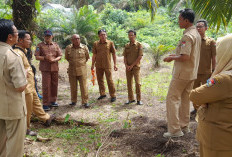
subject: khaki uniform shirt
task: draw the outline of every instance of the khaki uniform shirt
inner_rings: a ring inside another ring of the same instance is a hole
[[[3,42],[0,42],[0,88],[1,86],[0,95],[0,119],[11,120],[20,119],[25,116],[27,111],[25,103],[25,93],[23,92],[17,92],[14,88],[19,88],[24,86],[27,84],[26,75],[20,55],[13,51],[11,46]]]
[[[207,107],[203,113],[203,109],[199,109],[198,114],[199,118],[198,119],[197,137],[200,142],[206,147],[213,150],[228,150],[232,151],[232,76],[225,74],[219,74],[210,79],[210,83],[206,84],[195,89],[191,91],[190,96],[190,100],[194,103],[199,105],[208,103]]]
[[[27,71],[27,79],[28,83],[26,88],[25,90],[25,94],[31,93],[33,92],[35,88],[34,75],[34,74],[31,67],[25,54],[27,53],[27,50],[22,48],[21,47],[16,45],[15,47],[16,47],[14,50],[16,52],[21,56],[25,70]],[[19,47],[24,50],[24,52],[21,50],[17,48],[18,47]]]
[[[211,74],[212,72],[212,57],[215,56],[216,56],[216,41],[215,43],[214,39],[208,37],[204,37],[203,39],[202,37],[202,41],[200,55],[200,59],[198,71],[198,74]]]
[[[142,46],[141,43],[136,41],[135,43],[130,43],[126,44],[124,50],[123,55],[126,59],[127,63],[129,66],[133,64],[139,56],[143,56]],[[134,66],[136,67],[140,67],[140,62],[136,65]]]
[[[190,27],[184,31],[184,34],[178,45],[176,49],[176,55],[185,54],[190,56],[190,60],[185,61],[183,62],[175,61],[174,64],[173,73],[173,77],[180,79],[187,80],[193,80],[197,78],[197,73],[199,64],[200,54],[201,41],[201,37],[196,29],[196,27],[194,26],[192,26]]]
[[[56,58],[63,55],[62,54],[62,53],[60,49],[58,44],[54,42],[53,42],[49,44],[45,43],[46,42],[42,42],[38,44],[36,49],[35,56],[48,56],[52,58]],[[39,67],[40,71],[59,71],[58,62],[58,61],[54,63],[51,63],[45,60],[41,60],[43,61],[40,61],[40,65]]]
[[[82,44],[81,43],[79,48],[74,48],[72,44],[71,44],[67,46],[65,50],[65,57],[66,59],[69,63],[68,73],[71,75],[78,76],[85,75],[87,71],[86,63],[89,58],[89,51],[87,46]]]
[[[113,42],[108,40],[107,39],[105,43],[101,43],[100,41],[96,41],[93,46],[93,51],[92,49],[93,54],[96,54],[96,65],[95,63],[96,68],[99,68],[108,69],[112,68],[111,63],[111,54],[115,54],[116,52],[116,50]]]

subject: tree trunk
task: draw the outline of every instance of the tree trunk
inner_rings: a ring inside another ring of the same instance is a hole
[[[35,23],[34,25],[33,19],[36,15],[35,2],[37,0],[13,0],[12,6],[13,12],[13,19],[14,23],[17,28],[17,29],[21,30],[25,30],[32,31],[34,27]]]

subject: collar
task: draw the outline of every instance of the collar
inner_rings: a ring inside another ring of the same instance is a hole
[[[101,43],[100,39],[98,42],[100,44],[104,44],[109,42],[110,41],[106,39],[106,42],[105,43]]]
[[[192,29],[196,29],[197,28],[193,25],[194,26],[191,26],[188,28],[184,30],[183,34],[184,34]]]
[[[135,42],[133,43],[130,42],[130,45],[136,45],[138,43],[135,39]]]
[[[48,44],[44,41],[42,42],[46,45],[53,45],[55,43],[52,42]]]
[[[78,48],[84,48],[84,46],[81,42],[80,45]],[[72,43],[71,46],[73,48],[74,48]]]
[[[15,47],[15,48],[19,48],[22,49],[26,54],[27,50],[28,49],[21,47],[21,46],[16,44]]]
[[[201,39],[204,40],[206,41],[207,37],[205,36]]]
[[[0,42],[0,46],[2,46],[12,49],[12,47],[8,44],[4,42]]]

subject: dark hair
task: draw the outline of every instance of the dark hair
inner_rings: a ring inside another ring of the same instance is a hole
[[[10,34],[13,34],[14,33],[13,29],[13,25],[14,25],[13,21],[5,19],[0,19],[0,41],[2,42],[6,42],[8,38],[9,33]]]
[[[198,23],[203,22],[205,27],[208,27],[208,23],[205,19],[201,19],[196,22]]]
[[[185,10],[180,10],[179,12],[181,16],[185,19],[189,20],[190,23],[193,23],[195,18],[195,14],[193,10],[191,9],[183,9]]]
[[[106,30],[104,29],[102,29],[98,31],[98,36],[101,32],[105,32],[106,34]]]
[[[132,30],[130,30],[129,29],[128,34],[131,32],[134,33],[135,37],[136,35],[136,31]]]
[[[30,34],[28,31],[24,30],[18,30],[18,38],[20,39],[24,39],[26,35],[27,34],[31,35]]]

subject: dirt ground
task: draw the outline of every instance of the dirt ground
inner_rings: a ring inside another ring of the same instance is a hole
[[[89,101],[92,108],[86,109],[81,106],[80,97],[78,95],[78,104],[74,107],[69,106],[70,100],[70,90],[67,73],[68,63],[64,61],[59,63],[60,66],[59,79],[58,102],[61,106],[48,112],[50,114],[56,113],[56,116],[64,118],[68,113],[73,120],[93,123],[102,130],[101,143],[101,147],[90,149],[87,153],[75,152],[74,148],[75,143],[71,143],[68,147],[66,142],[58,138],[53,138],[48,142],[38,142],[28,137],[25,142],[25,151],[28,156],[55,156],[59,157],[68,156],[84,156],[91,157],[95,156],[106,157],[125,157],[129,156],[134,157],[154,157],[163,155],[166,157],[199,157],[198,144],[195,138],[196,122],[192,120],[190,123],[190,128],[191,132],[179,138],[167,139],[162,136],[167,130],[166,123],[166,111],[165,102],[159,102],[157,98],[148,94],[142,93],[142,100],[144,105],[139,106],[135,104],[125,105],[124,104],[127,100],[127,94],[125,80],[125,70],[122,57],[118,57],[118,71],[113,73],[113,77],[117,91],[117,101],[114,103],[110,103],[108,94],[107,98],[99,101],[96,100],[99,95],[97,85],[93,86],[90,80],[92,75],[88,73]],[[143,59],[143,65],[141,69],[141,76],[144,77],[149,75],[155,71],[158,72],[168,71],[171,73],[171,67],[161,66],[161,68],[154,70],[149,60],[149,55]],[[31,128],[36,131],[43,129],[49,129],[37,122],[33,122]],[[49,130],[66,129],[71,128],[68,126],[57,125],[53,123]],[[99,118],[106,120],[115,119],[115,121],[109,122],[107,126],[99,121]],[[39,70],[37,75],[40,92],[41,90],[41,75]],[[87,64],[90,67],[91,60]],[[35,63],[38,68],[38,62],[35,62]],[[64,150],[70,148],[68,152]]]

